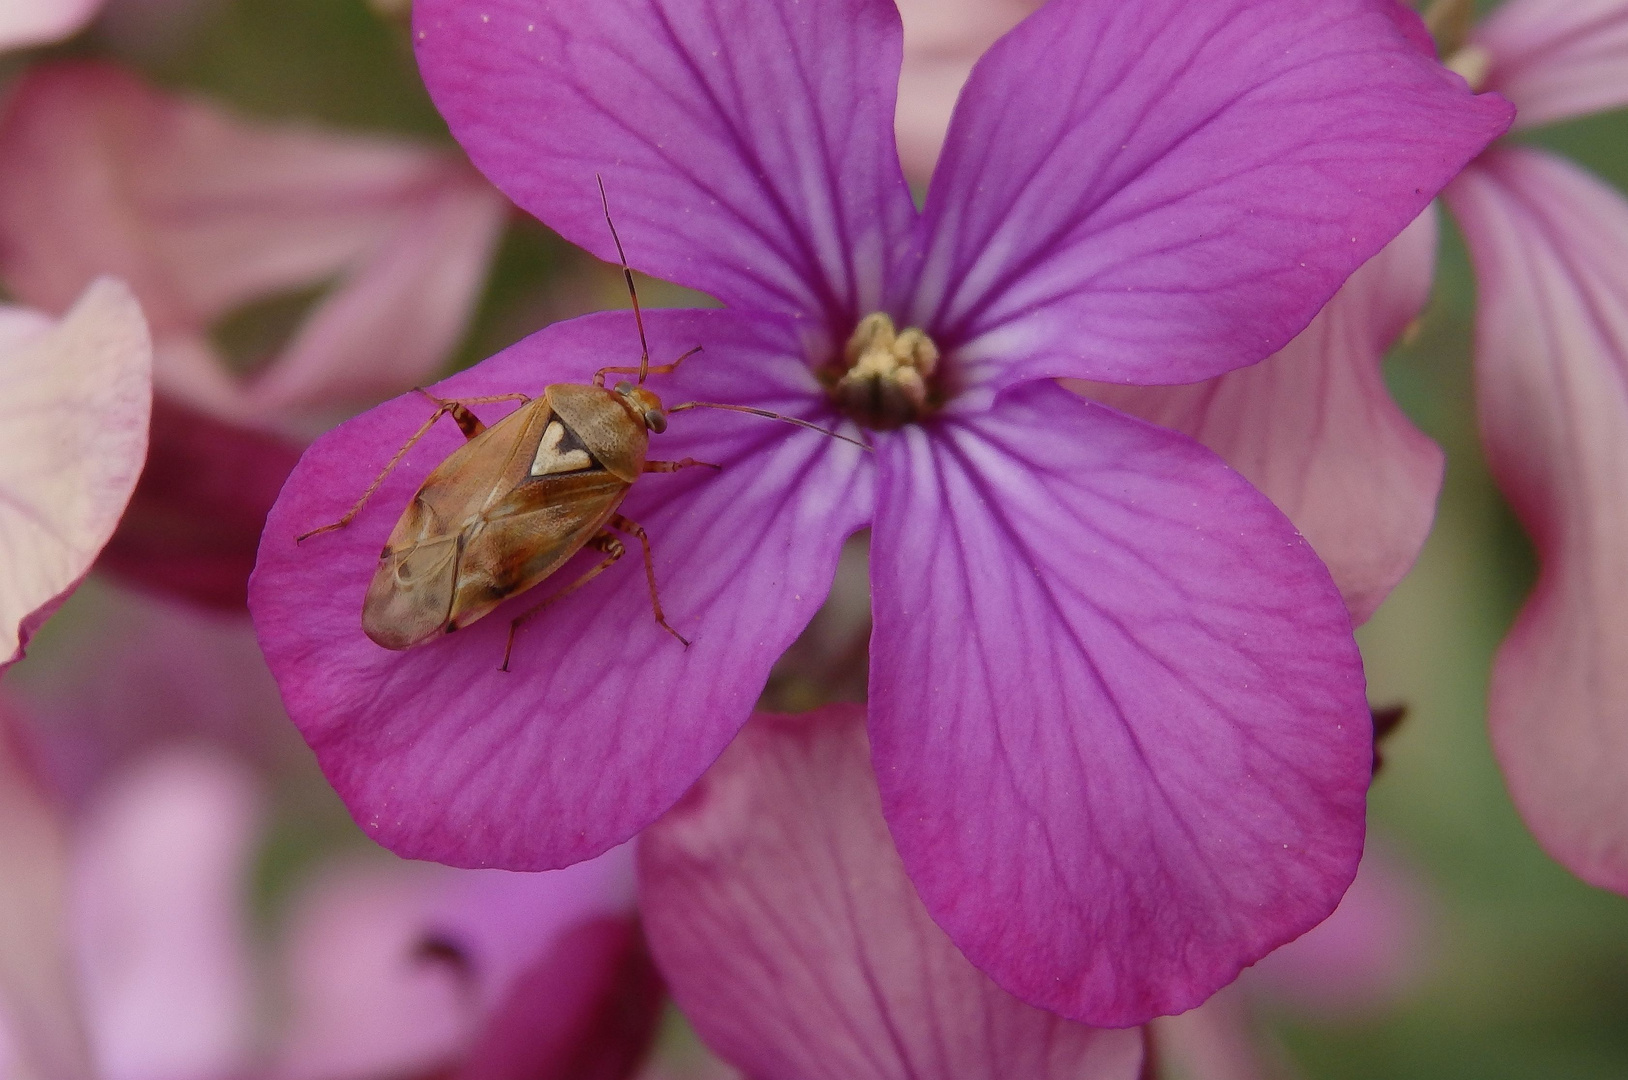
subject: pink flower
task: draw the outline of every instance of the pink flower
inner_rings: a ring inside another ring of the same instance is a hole
[[[158,402],[151,458],[127,521],[112,544],[109,565],[137,579],[219,606],[240,606],[263,516],[307,437],[338,419],[431,376],[444,361],[467,319],[504,214],[504,201],[455,155],[393,139],[333,134],[293,125],[249,124],[207,103],[164,95],[110,65],[73,63],[36,67],[13,88],[0,127],[0,275],[14,295],[43,311],[63,311],[96,275],[112,273],[129,282],[152,323]],[[334,282],[275,355],[255,357],[253,372],[233,371],[210,340],[216,324],[244,305]]]
[[[641,896],[653,949],[680,1008],[710,1046],[750,1076],[792,1080],[877,1080],[905,1076],[920,1080],[1132,1080],[1142,1074],[1142,1032],[1092,1029],[1022,1003],[973,967],[929,917],[894,849],[883,814],[860,707],[838,706],[796,716],[758,715],[687,796],[638,840]]]
[[[1436,235],[1433,210],[1356,274],[1291,345],[1257,365],[1190,385],[1169,387],[1074,382],[1072,387],[1103,403],[1191,436],[1215,451],[1281,508],[1328,566],[1356,622],[1364,622],[1414,563],[1431,527],[1446,462],[1440,449],[1411,424],[1389,395],[1380,373],[1384,353],[1426,306],[1432,284]],[[925,182],[940,152],[954,102],[977,57],[1013,22],[1036,5],[1030,0],[959,0],[951,5],[907,2],[900,6],[905,22],[905,58],[897,120],[901,153],[908,175]]]
[[[92,284],[59,322],[20,308],[0,308],[0,390],[7,403],[0,431],[0,669],[19,658],[31,634],[84,576],[112,533],[132,494],[145,452],[152,391],[152,346],[140,306],[121,283],[103,279]]]
[[[285,1080],[426,1075],[493,1076],[630,1076],[648,1043],[662,996],[633,915],[631,861],[625,850],[553,875],[475,873],[367,859],[336,864],[300,892],[284,935],[279,985],[288,1020],[272,1033],[256,1030],[271,1010],[258,1006],[246,893],[263,814],[256,783],[243,769],[211,751],[171,749],[138,762],[97,793],[68,843],[56,812],[30,789],[12,754],[0,755],[0,898],[6,901],[8,935],[0,939],[0,1035],[29,1075],[116,1080],[220,1080],[249,1073]]]
[[[1501,144],[1481,156],[1445,194],[1469,245],[1478,280],[1476,376],[1482,435],[1494,475],[1537,546],[1541,570],[1537,586],[1496,657],[1489,703],[1492,741],[1515,802],[1535,835],[1552,855],[1587,882],[1628,894],[1628,593],[1628,504],[1622,485],[1628,462],[1628,206],[1619,193],[1552,154]],[[1509,0],[1463,42],[1448,41],[1448,63],[1516,103],[1521,126],[1552,122],[1628,103],[1628,4],[1617,0]]]
[[[639,568],[620,566],[520,633],[513,674],[498,671],[509,619],[496,616],[420,649],[390,653],[363,636],[357,614],[389,529],[430,467],[457,443],[444,428],[421,442],[354,525],[297,547],[294,536],[337,518],[426,417],[423,399],[399,399],[341,427],[308,450],[269,519],[250,596],[260,638],[293,717],[363,828],[399,853],[468,865],[544,868],[587,858],[629,837],[670,807],[736,735],[776,658],[820,605],[844,538],[870,523],[874,606],[869,725],[883,808],[904,864],[932,918],[976,966],[1023,1000],[1096,1025],[1127,1025],[1197,1004],[1256,958],[1326,917],[1357,868],[1371,729],[1349,617],[1326,570],[1272,504],[1194,441],[1059,390],[1057,376],[1132,383],[1190,382],[1254,363],[1289,343],[1352,272],[1418,215],[1435,191],[1509,122],[1507,105],[1474,96],[1417,50],[1417,21],[1386,0],[1160,0],[1150,6],[1059,0],[1029,18],[984,56],[963,95],[922,213],[910,201],[892,136],[901,24],[887,1],[620,0],[566,16],[531,0],[473,6],[430,0],[416,6],[419,55],[433,96],[477,164],[523,207],[601,256],[612,253],[592,175],[602,171],[635,267],[715,295],[729,310],[654,312],[645,318],[660,359],[702,343],[707,352],[652,387],[668,397],[753,405],[870,435],[875,455],[808,432],[719,413],[676,418],[662,450],[724,467],[640,481],[624,507],[653,536],[664,607],[693,645],[685,650],[654,624]],[[630,320],[607,314],[552,327],[438,388],[441,397],[541,391],[630,355]]]

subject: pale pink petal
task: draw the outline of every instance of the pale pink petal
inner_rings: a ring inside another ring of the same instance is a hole
[[[679,805],[640,839],[641,898],[652,946],[684,1014],[713,1048],[751,1076],[783,1080],[979,1080],[1133,1080],[1142,1062],[1140,1032],[1090,1029],[1021,1003],[973,968],[928,916],[895,854],[882,814],[860,708],[842,705],[794,717],[758,716]]]
[[[1485,50],[1491,62],[1485,86],[1504,95],[1518,107],[1516,127],[1531,127],[1628,105],[1628,0],[1509,0],[1499,5],[1471,37],[1471,46]]]
[[[134,488],[145,457],[151,397],[151,346],[141,308],[123,284],[105,279],[94,283],[61,322],[48,330],[0,344],[0,397],[7,405],[0,417],[0,667],[20,656],[31,633],[78,582],[109,539]]]
[[[89,1044],[74,972],[66,912],[69,894],[69,850],[63,817],[41,788],[19,745],[10,714],[0,710],[0,913],[0,1025],[4,1027],[19,1077],[37,1076],[51,1080],[89,1080],[93,1073]],[[0,1071],[5,1069],[8,1056],[0,1053]]]
[[[0,0],[0,51],[50,43],[69,36],[84,26],[103,4],[104,0]]]
[[[1039,0],[898,0],[904,27],[904,55],[895,125],[900,157],[911,182],[924,185],[933,173],[958,95],[979,56],[993,43],[1039,5]]]
[[[1301,332],[1346,279],[1420,214],[1436,192],[1508,125],[1514,110],[1493,95],[1472,96],[1461,79],[1418,51],[1393,0],[1070,0],[1045,5],[986,52],[964,89],[927,197],[920,229],[925,254],[908,321],[929,329],[968,382],[1004,387],[1035,378],[1066,376],[1142,384],[1190,383],[1263,360]]]
[[[16,295],[45,310],[57,310],[94,275],[112,272],[128,279],[147,312],[160,347],[159,389],[239,422],[268,427],[284,412],[312,403],[350,405],[398,391],[434,371],[460,332],[482,280],[481,268],[501,220],[501,199],[455,156],[409,142],[242,121],[207,103],[159,93],[118,68],[73,62],[33,69],[14,90],[0,132],[0,272]],[[222,369],[203,338],[213,323],[248,302],[338,282],[285,353],[270,362],[258,384],[245,385]]]
[[[249,875],[260,818],[259,791],[248,771],[210,751],[172,750],[141,762],[103,791],[81,826],[75,856],[75,934],[99,1072],[109,1080],[215,1080],[246,1064],[251,1016],[247,913]]]
[[[1534,151],[1508,149],[1489,154],[1449,189],[1449,203],[1465,231],[1478,277],[1477,384],[1483,438],[1495,477],[1538,548],[1539,582],[1496,657],[1489,704],[1490,737],[1518,809],[1548,852],[1589,883],[1628,893],[1628,504],[1622,487],[1628,468],[1628,209],[1619,193],[1562,161]]]
[[[1326,918],[1357,872],[1373,753],[1371,716],[1349,618],[1326,570],[1279,510],[1210,452],[1186,437],[1085,401],[1047,381],[1005,393],[989,412],[904,431],[880,445],[872,556],[871,732],[884,806],[904,862],[933,917],[978,966],[1019,997],[1084,1022],[1117,1027],[1194,1007],[1262,956]]]
[[[1415,870],[1371,838],[1355,879],[1332,916],[1303,936],[1268,955],[1244,976],[1250,988],[1296,1011],[1349,1020],[1391,1004],[1418,979],[1429,956],[1431,937],[1428,931],[1429,904]]]
[[[1311,325],[1282,351],[1259,364],[1198,384],[1162,388],[1080,383],[1077,387],[1094,399],[1194,437],[1212,449],[1272,499],[1298,527],[1329,568],[1356,622],[1364,622],[1412,565],[1429,532],[1446,462],[1440,448],[1415,428],[1389,395],[1380,370],[1385,352],[1424,308],[1432,285],[1437,226],[1434,210],[1427,212],[1353,276]]]

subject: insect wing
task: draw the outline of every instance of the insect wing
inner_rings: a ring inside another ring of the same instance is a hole
[[[444,534],[412,544],[400,552],[387,550],[368,590],[363,609],[362,625],[369,638],[382,646],[401,651],[440,633],[448,623],[456,590],[462,546],[462,534]]]
[[[464,550],[449,618],[451,629],[469,625],[509,597],[525,591],[550,576],[595,535],[624,499],[631,485],[602,468],[598,467],[565,476],[546,476],[527,480],[483,515],[482,521],[471,527]]]

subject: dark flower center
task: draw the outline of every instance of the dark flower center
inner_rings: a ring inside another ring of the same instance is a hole
[[[924,331],[912,327],[899,332],[890,316],[879,311],[863,318],[850,338],[839,361],[821,372],[821,379],[835,404],[857,423],[875,429],[894,429],[920,420],[942,404],[941,388],[935,376],[941,356],[935,343]]]

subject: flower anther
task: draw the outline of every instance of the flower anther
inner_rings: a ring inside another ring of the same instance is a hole
[[[877,311],[862,319],[847,343],[839,371],[822,373],[833,401],[847,415],[863,426],[883,430],[895,429],[917,421],[943,402],[937,375],[941,358],[937,345],[922,329],[911,327],[900,332],[889,314]]]

